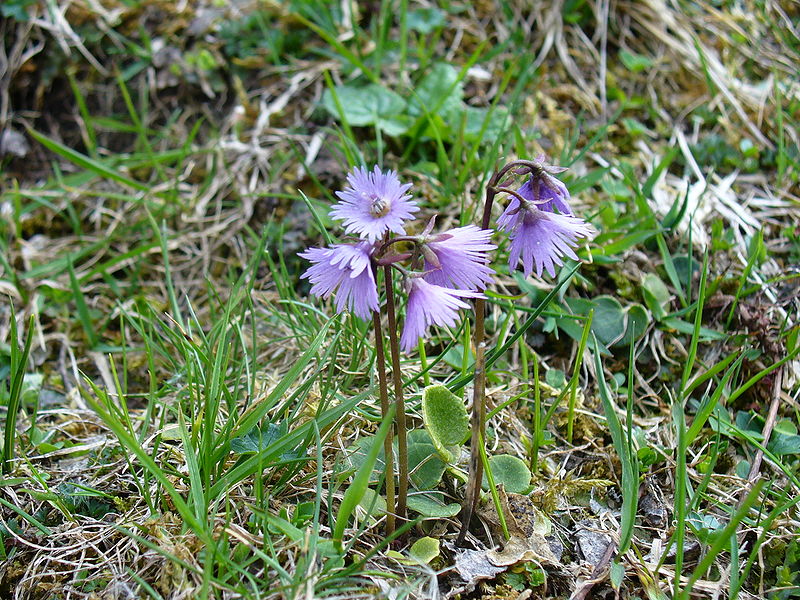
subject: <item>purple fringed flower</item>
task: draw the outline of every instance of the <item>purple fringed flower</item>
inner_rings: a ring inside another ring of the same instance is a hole
[[[346,232],[356,234],[369,241],[376,241],[382,237],[387,230],[404,235],[403,221],[412,218],[413,213],[419,210],[415,202],[410,200],[411,196],[406,193],[412,184],[401,184],[396,173],[392,171],[383,174],[376,165],[371,173],[364,167],[356,167],[347,176],[348,187],[335,193],[342,201],[335,204],[330,212],[332,218],[343,221]]]
[[[447,326],[454,326],[458,310],[462,308],[469,308],[469,304],[461,299],[481,297],[481,293],[474,291],[452,289],[432,284],[419,277],[412,277],[407,280],[408,300],[405,321],[400,342],[402,350],[407,353],[412,351],[420,338],[425,336],[430,325]]]
[[[371,244],[363,242],[354,245],[342,244],[327,248],[311,248],[298,255],[313,263],[311,267],[305,271],[301,277],[309,279],[312,284],[311,293],[323,298],[328,298],[338,289],[335,301],[337,311],[341,312],[346,308],[365,321],[370,318],[373,311],[377,311],[379,307],[378,291],[370,261]]]
[[[562,265],[564,256],[578,260],[573,248],[578,246],[578,238],[590,239],[594,232],[593,227],[581,219],[570,215],[558,214],[537,208],[533,203],[525,202],[522,207],[519,199],[514,197],[497,221],[498,226],[509,233],[510,240],[509,267],[513,270],[521,258],[525,277],[529,276],[534,270],[539,277],[545,269],[551,276],[555,276],[555,265]]]
[[[491,280],[495,271],[488,266],[489,260],[487,253],[497,247],[489,242],[492,234],[492,230],[482,230],[473,225],[450,230],[437,235],[429,236],[422,246],[422,250],[425,261],[424,268],[426,272],[424,279],[429,283],[448,288],[472,290],[483,290]]]

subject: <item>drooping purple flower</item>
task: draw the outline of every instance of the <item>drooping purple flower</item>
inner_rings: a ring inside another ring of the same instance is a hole
[[[481,293],[476,291],[452,289],[432,284],[419,277],[411,277],[407,280],[408,300],[405,321],[400,342],[401,347],[404,352],[411,352],[417,344],[419,339],[425,336],[430,325],[447,326],[455,326],[458,309],[469,308],[469,304],[462,299],[481,297]]]
[[[535,271],[539,277],[545,269],[551,276],[555,276],[555,266],[562,266],[564,256],[578,260],[573,248],[578,246],[578,238],[590,239],[594,233],[593,227],[581,219],[571,215],[559,214],[544,210],[529,202],[521,203],[519,199],[513,198],[501,216],[497,220],[498,226],[508,233],[510,238],[509,267],[513,270],[521,259],[525,278]]]
[[[542,210],[549,212],[555,212],[556,208],[560,214],[574,215],[569,204],[570,196],[569,192],[563,182],[552,176],[541,177],[531,176],[516,192],[536,205]]]
[[[311,293],[319,297],[328,298],[336,291],[335,303],[338,313],[347,308],[364,321],[371,317],[371,313],[379,308],[378,292],[370,262],[370,253],[373,246],[365,241],[354,245],[344,244],[336,245],[331,248],[311,248],[298,255],[314,263],[301,275],[312,283]]]
[[[332,218],[343,221],[346,232],[358,234],[361,238],[370,241],[377,241],[388,231],[404,235],[403,222],[408,219],[419,209],[407,192],[412,184],[401,184],[395,171],[382,172],[377,165],[371,173],[364,167],[356,167],[347,176],[348,187],[335,193],[341,201],[333,206],[329,214]]]
[[[472,224],[428,237],[423,244],[424,268],[426,272],[424,279],[429,283],[448,288],[471,290],[483,290],[491,280],[495,271],[488,266],[489,260],[488,252],[497,247],[489,242],[493,231],[480,229]]]

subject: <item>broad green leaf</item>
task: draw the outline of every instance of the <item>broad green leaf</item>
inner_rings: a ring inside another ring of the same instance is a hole
[[[370,522],[374,522],[380,516],[386,512],[386,500],[372,488],[366,488],[364,495],[358,503],[358,507],[363,510],[367,518]]]
[[[439,455],[428,433],[424,430],[413,430],[408,437],[408,465],[411,483],[417,490],[428,490],[435,489],[441,480],[446,467]]]
[[[407,505],[409,509],[414,511],[426,518],[448,518],[456,516],[461,511],[461,506],[457,503],[445,503],[443,494],[435,492],[429,492],[422,494],[411,494],[408,496]]]
[[[394,92],[378,84],[372,84],[362,87],[345,84],[336,87],[335,92],[343,112],[341,115],[331,90],[326,90],[323,95],[322,104],[333,116],[345,120],[350,126],[366,126],[373,125],[379,127],[390,135],[398,135],[406,131],[411,121],[403,115],[407,105],[403,98]]]
[[[416,117],[422,116],[427,114],[438,115],[451,122],[457,118],[461,111],[463,94],[463,85],[458,79],[458,70],[450,64],[442,63],[437,63],[432,68],[430,72],[423,78],[415,89],[408,108],[409,114]]]
[[[269,423],[263,431],[256,428],[244,435],[231,439],[231,452],[242,455],[255,454],[263,450],[276,441],[283,435],[288,433],[287,427],[281,427],[273,423]]]
[[[423,421],[434,445],[441,456],[448,462],[454,462],[458,457],[458,448],[466,441],[470,434],[469,419],[464,402],[442,385],[434,385],[424,388],[422,398]]]
[[[438,539],[426,536],[417,540],[411,547],[409,550],[409,555],[421,564],[428,564],[440,554],[440,543]]]
[[[488,108],[481,107],[463,106],[463,114],[465,115],[464,132],[465,139],[470,142],[478,141],[490,143],[494,141],[503,134],[507,116],[507,110],[501,107],[496,108],[492,113]]]
[[[625,67],[632,72],[637,73],[650,68],[654,65],[653,59],[643,55],[631,53],[632,52],[622,49],[619,53],[619,58]]]
[[[768,449],[776,455],[780,456],[794,454],[800,454],[800,436],[791,434],[790,435],[777,433],[769,442]]]
[[[502,484],[506,492],[520,494],[526,492],[530,486],[531,478],[531,473],[525,462],[515,456],[507,455],[497,455],[489,458],[488,460],[496,486]],[[482,484],[483,488],[488,488],[488,483],[485,473]]]
[[[346,450],[345,455],[342,461],[343,467],[343,471],[342,475],[348,475],[358,470],[365,462],[375,440],[374,436],[367,436],[359,439]],[[377,484],[382,476],[385,468],[385,453],[382,445],[378,452],[375,465],[370,478],[370,484]],[[411,446],[409,442],[409,451]]]
[[[595,311],[592,329],[599,341],[605,345],[608,345],[622,338],[625,331],[625,314],[622,306],[616,298],[609,296],[597,296],[591,303]],[[585,314],[589,314],[587,310]]]
[[[626,346],[640,338],[644,333],[651,319],[649,313],[641,304],[635,303],[625,308],[625,335],[613,346]]]
[[[660,277],[652,273],[647,273],[642,280],[642,295],[646,305],[657,321],[665,317],[669,308],[670,300],[670,294],[668,289]]]

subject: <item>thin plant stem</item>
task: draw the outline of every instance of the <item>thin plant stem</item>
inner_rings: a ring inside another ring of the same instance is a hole
[[[423,377],[423,383],[426,387],[430,385],[430,376],[426,353],[424,343],[421,338],[418,343],[418,352],[420,357],[421,373]]]
[[[542,440],[541,403],[538,356],[534,351],[533,358],[534,398],[533,433],[531,439],[531,446],[530,467],[531,473],[535,476],[538,470],[538,458],[541,440]]]
[[[571,380],[569,384],[570,392],[568,406],[567,437],[567,441],[571,444],[573,440],[573,432],[574,416],[579,376],[584,354],[588,340],[589,333],[591,329],[594,313],[594,309],[591,309],[585,322],[581,337]]]
[[[485,389],[485,299],[481,297],[475,300],[475,328],[474,332],[475,360],[473,400],[471,422],[471,438],[469,476],[461,517],[462,521],[462,527],[455,545],[463,544],[471,519],[480,496],[483,467],[481,456],[480,445],[484,437],[485,421],[485,403],[484,399]],[[481,225],[481,229],[488,229],[494,198],[497,192],[494,187],[510,166],[507,165],[492,177],[487,188]]]
[[[390,429],[384,441],[385,463],[386,507],[386,536],[391,535],[395,529],[395,485],[394,472],[393,437]],[[378,311],[373,311],[373,327],[375,335],[376,363],[378,374],[382,418],[386,417],[390,408],[389,402],[384,347],[384,339],[381,324],[381,318]]]
[[[408,487],[408,458],[405,411],[402,380],[400,369],[400,355],[397,332],[392,274],[392,269],[390,265],[384,265],[384,281],[386,292],[386,301],[390,348],[392,363],[392,374],[395,396],[395,414],[396,432],[398,443],[398,478],[396,514],[399,520],[404,520],[406,516],[407,493]]]

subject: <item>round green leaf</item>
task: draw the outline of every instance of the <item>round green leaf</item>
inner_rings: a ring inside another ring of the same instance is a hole
[[[375,440],[374,436],[366,436],[359,439],[346,450],[341,462],[342,470],[342,475],[349,475],[358,470],[364,463]],[[383,475],[385,468],[385,454],[382,447],[379,451],[375,466],[370,476],[369,481],[370,484],[377,484]]]
[[[489,465],[496,485],[502,484],[504,488],[507,492],[520,494],[528,490],[531,480],[531,473],[525,462],[515,456],[507,455],[497,455],[489,458]],[[488,482],[485,472],[482,484],[484,488],[488,489]]]
[[[416,541],[409,550],[410,557],[422,564],[428,564],[440,554],[440,543],[438,539],[426,536]]]
[[[460,446],[466,441],[470,434],[469,419],[464,402],[442,385],[433,385],[425,388],[422,395],[422,408],[424,425],[436,449],[445,461],[452,463],[458,458]]]
[[[446,63],[436,63],[415,88],[415,92],[410,101],[408,110],[409,114],[416,117],[424,115],[438,115],[447,121],[458,116],[462,107],[463,85],[459,78],[459,72],[453,65]]]
[[[591,328],[601,343],[608,345],[620,339],[625,332],[625,315],[621,304],[614,298],[610,296],[600,296],[594,299],[592,303],[595,311]]]
[[[423,8],[414,10],[408,12],[407,17],[407,25],[408,29],[417,31],[423,34],[430,34],[436,29],[443,27],[446,23],[446,17],[444,12],[438,8]]]

